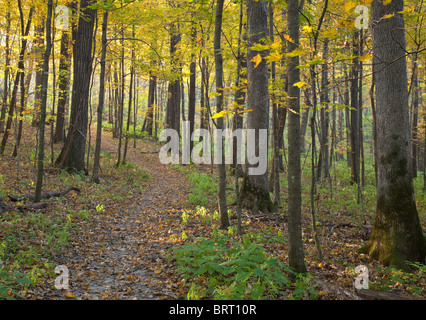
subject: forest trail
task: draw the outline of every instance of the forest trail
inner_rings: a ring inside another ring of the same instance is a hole
[[[83,236],[77,236],[58,259],[58,263],[68,267],[70,275],[69,292],[52,288],[45,292],[43,298],[54,299],[72,298],[77,299],[118,299],[122,300],[177,299],[176,282],[164,274],[172,272],[168,259],[168,249],[173,245],[169,240],[179,229],[181,211],[187,199],[190,186],[184,174],[170,168],[170,166],[161,164],[157,153],[151,153],[161,148],[153,142],[137,141],[137,147],[133,149],[133,141],[129,141],[126,160],[139,166],[151,176],[133,202],[132,207],[123,207],[115,213],[94,215],[88,222],[90,231]],[[110,154],[113,159],[117,158],[117,139],[112,139],[110,132],[103,132],[102,151]],[[106,183],[105,178],[101,174],[101,183]]]

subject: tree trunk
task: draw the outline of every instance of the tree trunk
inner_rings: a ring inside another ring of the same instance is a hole
[[[328,53],[328,41],[327,38],[324,42],[324,49],[323,58],[325,62],[322,68],[321,77],[321,91],[320,100],[321,104],[320,115],[320,149],[320,158],[321,167],[318,168],[317,176],[317,180],[320,180],[322,178],[330,178],[329,167],[329,105],[330,99],[329,101],[328,76],[328,67],[327,63]]]
[[[32,126],[38,126],[40,118],[41,91],[41,86],[43,74],[42,75],[43,69],[43,62],[44,42],[43,38],[44,28],[44,22],[41,23],[43,24],[35,27],[35,32],[36,40],[37,44],[35,48],[36,64],[35,90],[34,99],[34,112],[32,122]]]
[[[116,167],[119,167],[121,160],[121,155],[123,131],[124,113],[125,88],[125,60],[124,37],[124,25],[122,24],[121,32],[122,36],[121,48],[120,73],[121,86],[120,89],[120,102],[119,102],[117,131],[119,140],[118,143],[117,158]]]
[[[39,135],[38,158],[37,178],[34,196],[34,202],[40,202],[41,198],[42,184],[43,180],[44,156],[44,149],[45,127],[46,112],[47,98],[48,84],[49,70],[49,61],[51,52],[52,44],[51,33],[53,10],[53,0],[48,0],[48,6],[46,24],[46,45],[44,54],[43,67],[43,74],[41,86],[41,102],[40,106],[39,127]]]
[[[241,44],[243,36],[243,26],[244,8],[244,4],[240,2],[239,32],[238,35],[237,64],[236,79],[235,83],[236,89],[234,97],[234,101],[236,104],[234,112],[233,122],[232,126],[233,132],[243,128],[243,116],[240,112],[244,110],[245,98],[245,93],[243,89],[242,83],[242,79],[246,79],[246,75],[241,68],[247,64],[245,54],[241,54]],[[238,145],[237,136],[233,140],[233,160],[231,166],[231,174],[234,174],[238,177],[243,176],[243,172],[242,168],[241,163],[237,163],[238,161]],[[235,181],[238,183],[238,180]]]
[[[223,61],[221,43],[222,21],[224,0],[217,0],[215,19],[214,46],[216,79],[216,91],[218,95],[216,97],[216,112],[218,113],[223,110]],[[216,137],[216,145],[221,144],[220,149],[222,152],[220,162],[218,165],[219,179],[217,198],[218,202],[220,222],[220,229],[227,229],[229,225],[229,219],[227,210],[226,195],[226,173],[225,160],[224,143],[222,138],[218,142]],[[222,117],[217,119],[217,130],[224,130],[224,119]]]
[[[289,243],[289,266],[294,269],[297,273],[306,273],[306,268],[304,258],[302,235],[301,202],[302,198],[301,193],[301,187],[300,142],[300,89],[293,85],[300,81],[300,69],[296,68],[299,64],[299,56],[289,58],[289,63],[287,67],[288,81],[289,108],[295,112],[289,112],[288,137],[288,149],[289,153],[288,160],[288,221]],[[299,47],[299,23],[298,0],[288,0],[287,5],[288,14],[287,15],[287,20],[289,35],[294,42],[288,42],[288,51],[291,52]]]
[[[54,138],[54,142],[56,143],[65,141],[65,123],[66,107],[69,97],[69,92],[71,65],[71,52],[69,49],[70,43],[69,34],[69,30],[63,30],[62,32],[60,54],[59,76],[58,81],[58,102],[56,124]]]
[[[7,121],[6,122],[6,127],[2,141],[0,147],[0,154],[3,154],[6,147],[7,142],[12,124],[14,114],[16,106],[17,96],[18,87],[21,79],[21,74],[24,69],[24,59],[27,46],[27,37],[29,33],[34,11],[34,7],[31,7],[26,27],[24,30],[23,12],[20,9],[21,25],[21,46],[18,63],[18,70],[15,77],[14,85],[10,102]]]
[[[157,82],[157,77],[151,73],[149,77],[149,81],[148,100],[148,107],[145,119],[146,123],[145,131],[147,132],[149,136],[152,136],[153,128],[154,105],[156,88]]]
[[[260,141],[261,135],[267,131],[269,127],[269,105],[268,82],[268,66],[264,58],[255,68],[255,64],[252,60],[258,55],[263,56],[269,55],[269,50],[257,51],[250,49],[255,44],[262,43],[262,39],[266,39],[268,32],[268,26],[267,21],[268,13],[267,4],[261,1],[249,0],[247,6],[247,14],[248,36],[249,40],[247,58],[247,108],[252,111],[248,112],[247,119],[247,129],[252,129],[255,134],[255,145],[251,146],[247,145],[247,153],[245,171],[241,193],[241,201],[244,207],[250,208],[255,211],[259,210],[266,213],[276,211],[270,198],[268,182],[267,157],[267,151],[263,155],[260,148],[269,146],[261,146]],[[258,157],[259,162],[255,164],[250,163],[249,151]],[[255,175],[250,173],[254,167],[258,171]],[[263,174],[260,167],[267,167]],[[254,150],[249,149],[254,146]]]
[[[358,58],[359,54],[359,33],[355,32],[353,36],[353,54],[356,58],[354,59],[353,64],[351,75],[351,101],[350,122],[351,156],[351,173],[352,183],[358,184],[360,181],[360,172],[359,161],[360,157],[359,140],[358,136],[359,132],[359,96],[358,92],[359,86],[359,62]]]
[[[378,158],[377,165],[377,188],[376,219],[371,237],[367,243],[361,250],[380,260],[387,265],[394,265],[404,269],[408,269],[406,261],[412,261],[425,262],[426,248],[426,241],[423,235],[416,206],[412,177],[410,158],[410,145],[411,139],[409,119],[406,63],[405,54],[405,32],[403,15],[399,12],[403,10],[404,0],[393,0],[391,4],[385,5],[378,0],[374,0],[372,4],[372,20],[377,22],[373,29],[373,51],[375,70],[374,77],[376,89],[377,151]],[[388,19],[381,19],[384,15],[393,15]]]
[[[180,97],[181,91],[179,77],[177,74],[178,72],[177,63],[175,54],[177,49],[177,45],[181,40],[181,35],[174,30],[172,32],[170,44],[170,53],[172,60],[174,74],[173,79],[169,82],[168,93],[167,109],[166,114],[166,125],[170,128],[176,130],[180,135]]]
[[[188,94],[188,120],[190,123],[190,136],[194,132],[195,126],[195,118],[196,96],[196,66],[195,55],[193,52],[191,55],[189,87]],[[192,22],[192,43],[195,48],[196,43],[196,38],[197,34],[195,24],[195,22]],[[192,153],[193,147],[193,142],[191,138],[190,143],[190,154]]]
[[[11,26],[10,11],[10,1],[8,1],[6,16],[6,24],[5,47],[5,62],[4,79],[4,83],[3,98],[0,119],[0,133],[4,133],[4,125],[7,108],[7,102],[9,87],[8,85],[9,81],[10,56],[10,30]]]
[[[90,81],[92,70],[92,54],[93,32],[96,14],[96,10],[89,7],[94,2],[89,0],[80,0],[80,8],[82,15],[79,19],[78,26],[75,36],[75,42],[73,50],[74,60],[73,77],[74,79],[72,93],[70,123],[65,143],[55,163],[64,168],[78,172],[82,171],[86,171],[85,164],[85,152],[88,118],[88,102]]]
[[[130,76],[129,93],[129,97],[127,122],[126,129],[125,141],[123,157],[122,164],[126,164],[126,159],[128,147],[129,135],[131,121],[131,117],[132,113],[131,112],[132,108],[133,96],[133,85],[135,73],[134,62],[135,64],[135,51],[133,47],[132,49],[131,66]],[[133,37],[135,37],[135,30],[133,25]]]
[[[413,71],[414,75],[413,76],[413,81],[412,86],[413,90],[412,97],[412,125],[411,123],[412,137],[411,158],[412,174],[413,178],[417,178],[417,150],[418,142],[417,138],[418,134],[418,121],[419,99],[418,73],[418,69],[415,63]]]
[[[102,49],[100,65],[100,79],[99,98],[97,112],[97,125],[96,142],[95,149],[93,170],[92,179],[95,183],[99,183],[100,157],[101,148],[102,132],[102,117],[104,105],[105,95],[105,80],[107,39],[108,15],[109,14],[108,9],[105,9],[103,16],[102,31]]]

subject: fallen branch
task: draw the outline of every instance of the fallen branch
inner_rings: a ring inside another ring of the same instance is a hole
[[[401,295],[396,293],[379,291],[375,290],[365,289],[359,289],[361,290],[356,290],[357,295],[363,299],[364,300],[423,300],[417,297],[405,295]]]
[[[80,189],[76,187],[69,187],[69,188],[62,192],[52,192],[42,193],[41,196],[42,199],[48,199],[54,197],[62,197],[69,193],[71,191],[75,191],[80,194]],[[29,195],[12,196],[8,196],[11,200],[15,202],[25,200],[34,200],[34,194],[27,194]]]
[[[18,206],[17,209],[21,211],[34,211],[44,209],[48,207],[48,204],[46,203],[36,203],[32,204],[23,206]]]
[[[255,215],[247,215],[240,217],[243,219],[253,219],[262,220],[262,219],[273,220],[286,221],[288,220],[284,217],[271,215],[265,214],[257,214]],[[237,215],[233,215],[229,218],[232,219],[237,219]]]
[[[2,200],[0,200],[0,213],[11,211],[13,208],[6,203]]]

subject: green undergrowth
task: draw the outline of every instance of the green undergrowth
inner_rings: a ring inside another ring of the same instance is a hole
[[[190,190],[188,204],[192,205],[205,206],[215,204],[217,195],[218,185],[217,177],[208,174],[197,170],[194,164],[186,165],[176,165],[172,164],[170,167],[181,172],[185,174],[190,182],[193,186]],[[227,196],[227,203],[232,203],[234,195],[230,193]],[[228,189],[232,189],[232,185],[228,185]]]
[[[310,281],[310,275],[297,275],[288,267],[276,257],[268,253],[262,245],[249,235],[245,236],[240,242],[220,231],[215,230],[210,238],[200,237],[177,248],[173,248],[173,254],[176,258],[179,273],[182,273],[189,289],[185,299],[192,300],[205,299],[224,300],[251,300],[284,298],[289,299],[301,299],[308,295],[310,299],[316,299],[317,292]]]

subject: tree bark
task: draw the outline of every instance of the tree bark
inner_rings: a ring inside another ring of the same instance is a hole
[[[249,0],[247,4],[248,45],[247,62],[247,109],[252,111],[248,112],[247,119],[247,129],[253,129],[256,136],[254,150],[254,154],[258,156],[260,161],[254,165],[249,163],[248,157],[246,157],[245,171],[241,193],[241,201],[244,207],[257,211],[259,210],[266,213],[275,211],[269,192],[267,163],[265,164],[266,169],[264,174],[249,175],[250,168],[257,168],[261,163],[266,154],[260,154],[260,140],[261,130],[268,130],[269,126],[269,105],[268,82],[268,67],[264,58],[255,68],[255,64],[252,60],[258,55],[263,56],[269,55],[269,50],[259,51],[252,50],[251,47],[256,44],[262,43],[262,39],[266,39],[268,32],[268,22],[267,24],[268,11],[267,4],[262,1]]]
[[[104,107],[105,93],[105,84],[106,62],[107,38],[108,16],[109,12],[106,8],[103,15],[102,32],[102,49],[100,65],[101,66],[100,73],[100,79],[99,98],[97,112],[97,126],[96,141],[94,157],[94,163],[93,168],[92,179],[95,183],[99,183],[100,157],[102,137],[102,116]]]
[[[358,58],[359,54],[359,32],[355,32],[353,36],[353,54],[356,58],[354,59],[351,74],[351,100],[350,123],[350,130],[351,152],[351,173],[352,183],[358,184],[360,181],[360,159],[359,136],[359,92],[358,94],[359,86],[359,62]]]
[[[80,6],[81,14],[78,24],[78,29],[75,34],[75,43],[73,49],[74,63],[73,74],[74,79],[72,93],[70,123],[65,143],[56,161],[56,164],[68,169],[76,172],[87,171],[85,167],[85,152],[88,118],[88,102],[90,82],[92,71],[92,54],[93,32],[96,15],[96,10],[88,7],[94,3],[92,0],[80,0]]]
[[[399,13],[403,8],[404,0],[393,0],[391,4],[385,5],[378,0],[374,0],[372,4],[372,21],[379,21],[373,28],[373,50],[375,70],[374,77],[376,88],[377,154],[377,187],[376,218],[372,234],[368,242],[361,250],[380,260],[387,265],[394,265],[400,268],[409,269],[405,261],[416,261],[424,263],[426,254],[426,241],[423,235],[416,206],[412,177],[410,158],[411,137],[409,120],[407,78],[405,51],[405,34],[403,14]],[[395,14],[388,19],[380,19],[387,14]]]
[[[53,10],[53,0],[48,0],[48,6],[46,24],[46,45],[44,54],[43,65],[43,74],[41,86],[41,102],[40,106],[39,127],[39,137],[38,156],[37,177],[35,190],[34,197],[34,202],[38,203],[41,199],[41,195],[43,179],[44,163],[44,149],[45,127],[46,112],[47,100],[48,82],[49,72],[49,61],[51,52],[52,44],[52,37],[51,33]]]
[[[218,113],[223,110],[223,93],[224,95],[223,86],[223,61],[221,44],[222,22],[224,0],[217,0],[215,19],[214,46],[216,81],[216,90],[217,94],[216,99],[216,112]],[[229,225],[229,219],[227,210],[226,195],[226,171],[225,162],[224,143],[222,137],[219,142],[216,136],[216,148],[218,143],[220,144],[221,156],[220,162],[218,165],[219,178],[217,198],[218,202],[220,222],[220,229],[227,229]],[[218,131],[224,129],[224,120],[222,116],[216,120]]]
[[[289,243],[289,266],[298,273],[304,273],[307,271],[305,266],[302,234],[301,203],[302,205],[301,184],[301,175],[300,154],[301,150],[300,129],[300,89],[293,85],[300,81],[300,71],[297,67],[299,64],[299,56],[290,58],[287,68],[288,82],[289,108],[295,112],[289,112],[288,135],[288,160],[288,221]],[[294,42],[288,42],[288,51],[291,52],[299,47],[299,12],[298,10],[299,0],[288,0],[287,5],[288,14],[287,20],[289,35]]]
[[[3,98],[0,119],[0,133],[4,133],[4,125],[7,108],[7,104],[9,87],[9,79],[10,57],[10,30],[11,26],[10,11],[10,1],[8,1],[6,16],[6,24],[5,47],[5,60],[4,81]]]
[[[2,141],[0,147],[0,154],[3,154],[6,147],[7,142],[12,124],[14,112],[16,107],[17,95],[18,88],[21,78],[21,73],[23,73],[24,67],[24,59],[28,41],[27,37],[29,33],[33,17],[34,7],[31,7],[27,23],[24,29],[23,14],[22,10],[20,10],[21,24],[21,46],[18,63],[18,70],[15,77],[14,84],[8,112],[8,117],[6,122],[6,126]]]
[[[58,101],[56,123],[55,132],[53,141],[56,143],[65,141],[65,124],[66,106],[68,102],[69,96],[69,92],[71,65],[71,51],[69,50],[70,44],[70,35],[69,30],[63,30],[62,32],[60,54],[60,60],[58,82]]]

